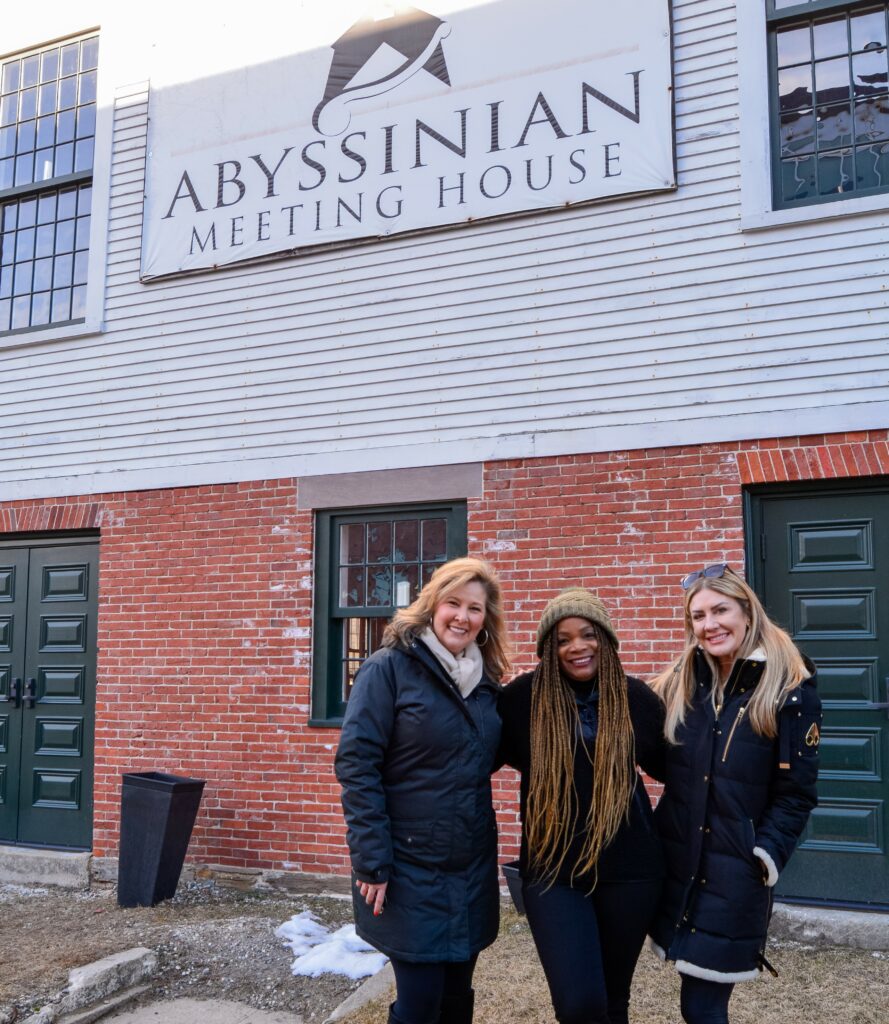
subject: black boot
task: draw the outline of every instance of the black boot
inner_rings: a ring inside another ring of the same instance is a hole
[[[388,1024],[404,1024],[403,1020],[395,1014],[395,1002],[389,1006]]]
[[[472,1024],[474,1005],[474,990],[470,989],[467,993],[456,996],[445,995],[442,1002],[439,1024]]]

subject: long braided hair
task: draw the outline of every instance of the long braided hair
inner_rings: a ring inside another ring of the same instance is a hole
[[[592,623],[599,649],[598,687],[599,691],[598,730],[592,758],[581,738],[580,719],[573,691],[558,667],[557,622],[544,638],[541,657],[532,682],[531,715],[531,767],[526,817],[526,829],[531,869],[551,885],[564,865],[572,839],[580,823],[575,774],[575,755],[578,743],[593,767],[592,798],[583,823],[584,840],[576,861],[571,867],[571,878],[593,871],[595,888],[597,862],[603,850],[612,842],[623,820],[627,820],[636,781],[634,736],[629,711],[626,676],[612,640],[596,623]]]

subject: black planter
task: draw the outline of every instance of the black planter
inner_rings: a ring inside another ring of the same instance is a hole
[[[122,787],[119,862],[118,873],[118,904],[123,907],[152,906],[163,900],[171,898],[175,893],[200,802],[205,781],[157,772],[124,773]]]
[[[501,865],[502,870],[507,883],[509,893],[516,910],[521,915],[525,915],[525,908],[522,891],[522,881],[519,872],[519,861],[513,861]]]

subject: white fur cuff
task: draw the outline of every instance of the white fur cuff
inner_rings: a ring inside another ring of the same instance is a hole
[[[679,973],[689,975],[706,980],[722,983],[736,983],[760,978],[760,973],[757,969],[737,972],[722,972],[705,968],[679,959],[676,963],[676,968]]]
[[[658,957],[662,961],[666,960],[665,952],[663,948],[656,943],[650,936],[646,936],[646,942],[648,949]]]
[[[757,846],[753,850],[754,855],[760,860],[767,870],[766,886],[772,887],[776,884],[779,874],[777,867],[772,857],[762,848]]]

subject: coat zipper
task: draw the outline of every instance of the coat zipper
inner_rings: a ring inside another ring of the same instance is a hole
[[[747,709],[747,705],[743,705],[739,710],[731,729],[722,756],[722,762],[725,764],[735,732],[743,717]]]

